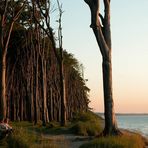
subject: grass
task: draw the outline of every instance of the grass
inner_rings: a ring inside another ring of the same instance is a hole
[[[85,113],[76,113],[74,117],[73,122],[74,122],[70,129],[72,129],[70,130],[74,132],[73,133],[77,135],[90,136],[95,136],[99,134],[102,130],[101,125],[102,119],[93,113],[89,111]]]
[[[44,137],[44,134],[52,134],[56,135],[63,134],[74,134],[72,133],[79,135],[95,135],[99,133],[101,129],[100,127],[100,123],[101,119],[99,119],[97,115],[96,115],[91,112],[86,112],[88,113],[76,113],[72,121],[65,126],[66,127],[61,127],[59,123],[55,122],[51,122],[46,125],[45,128],[43,125],[42,127],[42,122],[40,122],[36,125],[35,125],[32,123],[23,121],[21,122],[14,122],[10,123],[12,126],[14,130],[14,132],[8,137],[0,141],[0,145],[2,145],[9,148],[14,148],[18,147],[25,148],[31,148],[42,147],[47,148],[45,147],[52,148],[57,148],[57,142],[51,140]],[[63,138],[62,141],[64,141]]]
[[[101,132],[103,127],[102,126],[104,121],[99,117],[93,113],[89,111],[86,113],[75,113],[73,120],[64,127],[61,127],[59,123],[55,122],[51,122],[44,127],[40,121],[37,125],[33,125],[33,123],[27,122],[12,122],[11,124],[14,130],[14,131],[11,135],[0,141],[0,147],[6,148],[4,147],[11,148],[15,148],[19,147],[24,148],[41,148],[39,147],[46,148],[59,148],[57,147],[64,143],[64,136],[61,140],[62,142],[60,143],[60,139],[58,139],[58,143],[52,139],[47,138],[44,134],[51,134],[55,135],[64,134],[72,134],[88,136],[93,136],[97,135]],[[92,141],[81,146],[80,148],[143,148],[144,146],[144,142],[139,134],[131,134],[129,135],[125,135],[117,137],[103,137],[93,140]],[[66,147],[68,145],[65,140],[64,146]]]
[[[114,137],[116,136],[112,137],[104,137],[98,138],[88,143],[84,144],[81,146],[79,147],[82,148],[143,148],[144,146],[144,141],[143,141],[141,136],[139,135],[134,134],[129,136],[127,135],[122,136]]]
[[[13,122],[12,124],[14,129],[13,133],[9,135],[9,136],[4,139],[0,141],[0,147],[6,148],[4,147],[11,148],[41,148],[39,147],[46,148],[58,148],[57,144],[53,141],[49,139],[44,137],[41,133],[42,129],[40,132],[40,133],[32,129],[37,129],[37,126],[41,126],[39,125],[35,126],[34,127],[32,123],[26,122]]]

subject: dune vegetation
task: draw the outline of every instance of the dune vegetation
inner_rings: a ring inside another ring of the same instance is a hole
[[[13,133],[4,139],[0,141],[0,145],[4,147],[13,148],[19,147],[24,148],[36,148],[40,147],[49,148],[60,148],[60,146],[58,143],[44,135],[62,135],[60,140],[64,145],[68,147],[66,139],[64,139],[63,135],[68,135],[68,134],[72,135],[91,136],[91,138],[86,140],[89,142],[87,144],[85,140],[85,143],[79,148],[143,148],[144,146],[144,142],[141,136],[137,134],[132,133],[128,134],[124,134],[121,136],[107,137],[103,137],[95,138],[103,129],[104,120],[100,117],[90,111],[87,112],[75,113],[73,119],[66,125],[68,126],[61,127],[59,123],[57,122],[51,122],[45,126],[42,126],[42,122],[38,122],[37,126],[30,122],[12,122],[11,125],[12,125],[14,130]]]
[[[114,136],[110,137],[104,137],[98,138],[92,141],[81,146],[80,148],[143,148],[144,146],[144,142],[141,136],[139,135],[131,135],[129,136],[125,135],[127,136],[122,135],[124,136],[112,137]]]

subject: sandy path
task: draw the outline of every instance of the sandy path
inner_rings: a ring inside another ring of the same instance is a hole
[[[59,148],[78,148],[83,144],[89,142],[92,138],[93,137],[85,136],[77,136],[69,134],[53,135],[47,134],[42,136],[45,138],[48,138],[46,139],[53,141],[51,142],[55,144],[53,145],[55,145]]]

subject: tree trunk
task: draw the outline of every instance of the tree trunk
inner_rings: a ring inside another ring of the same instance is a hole
[[[38,98],[39,92],[38,79],[38,74],[39,76],[38,71],[38,65],[39,67],[38,62],[38,55],[37,50],[35,56],[36,54],[36,67],[35,80],[35,93],[34,106],[34,112],[35,124],[37,124],[38,120],[38,106],[39,108],[38,103]]]
[[[1,74],[0,79],[0,102],[1,100],[0,105],[1,105],[0,107],[1,115],[0,113],[0,118],[4,118],[2,119],[6,118],[6,112],[7,108],[6,103],[6,76],[5,78],[6,74],[6,54],[3,54],[2,52],[2,48],[0,49],[1,51],[0,56],[1,54],[0,61],[0,70]]]
[[[46,63],[45,58],[44,60],[42,56],[41,58],[41,69],[42,73],[41,71],[42,75],[42,98],[43,96],[42,104],[42,108],[43,106],[42,111],[42,118],[43,124],[45,127],[47,120],[47,97],[46,99],[47,95],[46,92],[47,94],[46,87],[47,89],[46,84]]]
[[[104,95],[104,101],[105,117],[105,128],[103,132],[104,135],[113,135],[111,134],[115,135],[118,134],[116,118],[115,119],[114,106],[112,91],[112,65],[110,60],[105,60],[104,58],[102,66],[103,70],[103,79]]]
[[[66,124],[66,98],[65,85],[64,74],[63,70],[64,72],[63,67],[63,56],[61,56],[61,60],[62,58],[60,65],[60,83],[61,87],[60,85],[61,93],[60,92],[61,97],[61,126],[65,126]],[[60,51],[62,52],[64,51]],[[62,54],[64,53],[60,53]]]
[[[52,121],[53,121],[53,93],[52,86],[50,86],[50,104],[49,102],[50,106],[49,109],[50,107],[49,120]]]
[[[33,122],[34,120],[34,100],[33,96],[34,98],[33,92],[34,94],[33,89],[33,71],[31,72],[32,74],[30,82],[30,105],[31,103],[30,107],[31,111],[30,109],[30,118],[31,116],[30,121]]]
[[[19,111],[20,109],[20,121],[21,121],[25,120],[23,118],[23,110],[24,112],[23,105],[23,95],[21,94],[20,100],[20,104],[19,107],[20,105]],[[21,91],[21,93],[22,93],[22,92]]]

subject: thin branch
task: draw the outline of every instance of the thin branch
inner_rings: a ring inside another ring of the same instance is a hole
[[[7,51],[10,38],[11,33],[13,28],[14,22],[13,20],[10,26],[7,38],[5,46],[3,51],[4,57],[6,55]]]
[[[10,26],[8,34],[6,41],[6,42],[3,53],[4,54],[8,53],[7,52],[9,42],[11,33],[13,28],[14,23],[19,17],[25,5],[25,2],[22,7],[21,7],[13,18],[11,23]]]
[[[15,15],[13,19],[13,21],[16,21],[19,17],[21,13],[24,8],[26,3],[24,2],[23,6],[21,7]]]
[[[53,50],[58,62],[60,62],[60,59],[58,55],[56,50],[55,41],[53,35],[53,33],[48,21],[47,16],[45,17],[44,15],[44,17],[46,24],[46,25],[48,29],[48,32],[47,29],[46,30],[42,24],[41,26],[41,24],[36,17],[35,12],[35,4],[36,3],[32,2],[33,6],[33,14],[34,18],[37,23],[41,28],[42,30],[43,28],[43,30],[46,34],[51,40],[52,46],[53,46]]]
[[[7,10],[8,4],[8,0],[5,0],[5,4],[3,13],[2,14],[2,28],[4,26],[5,22],[5,17]]]
[[[8,4],[8,0],[5,0],[5,3],[3,15],[5,16],[7,10]]]
[[[94,32],[97,42],[100,48],[101,53],[104,59],[108,59],[109,54],[107,53],[109,53],[109,49],[107,45],[103,35],[102,30],[101,28],[92,28]]]
[[[104,18],[107,24],[108,23],[110,22],[108,21],[110,18],[110,0],[104,0],[104,2],[105,14]]]
[[[85,0],[85,2],[89,5],[91,12],[91,27],[93,30],[98,44],[100,48],[101,53],[103,57],[104,58],[108,58],[109,49],[105,39],[104,34],[102,31],[102,28],[100,24],[100,21],[99,16],[101,19],[102,23],[104,23],[104,19],[102,15],[99,12],[99,0]]]

